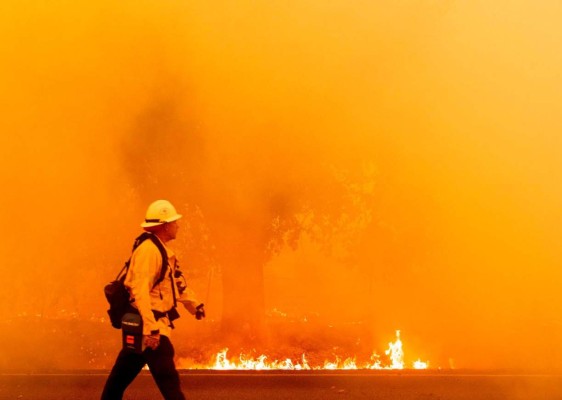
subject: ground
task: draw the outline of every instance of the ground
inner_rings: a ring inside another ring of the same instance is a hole
[[[224,399],[259,400],[279,400],[283,399],[300,400],[353,400],[357,399],[394,400],[562,400],[562,375],[461,372],[448,373],[432,372],[420,372],[342,371],[338,372],[282,371],[250,372],[182,371],[181,380],[187,398],[193,400],[220,400]],[[0,399],[49,400],[61,399],[88,400],[99,398],[107,373],[106,371],[82,373],[48,374],[0,374]],[[149,400],[162,398],[148,373],[143,372],[126,392],[124,400]]]

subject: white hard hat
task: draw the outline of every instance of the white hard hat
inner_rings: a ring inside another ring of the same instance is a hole
[[[177,213],[176,209],[169,201],[165,200],[158,200],[150,204],[146,212],[145,221],[141,223],[141,227],[145,228],[157,226],[166,223],[178,220],[183,216]]]

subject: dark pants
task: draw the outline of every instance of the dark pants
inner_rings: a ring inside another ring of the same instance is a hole
[[[168,337],[164,336],[160,336],[160,344],[156,350],[147,349],[141,354],[133,353],[123,350],[119,353],[114,366],[107,380],[100,400],[121,400],[125,390],[139,373],[146,364],[147,364],[156,383],[165,400],[186,400],[181,390],[179,375],[175,367],[174,360],[174,349]]]

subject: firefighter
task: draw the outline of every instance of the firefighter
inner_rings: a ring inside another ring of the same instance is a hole
[[[149,205],[145,219],[141,225],[144,230],[153,234],[162,245],[167,255],[167,269],[161,281],[153,286],[160,276],[164,257],[159,249],[152,240],[144,240],[133,252],[125,281],[125,285],[130,295],[132,310],[140,315],[142,322],[142,348],[136,353],[124,347],[120,352],[106,382],[101,398],[103,400],[113,400],[122,399],[125,390],[147,363],[160,392],[166,400],[185,400],[181,388],[179,376],[174,363],[174,349],[169,337],[173,328],[173,320],[180,316],[175,309],[176,303],[182,303],[188,311],[198,319],[206,317],[203,305],[191,298],[186,289],[185,280],[177,264],[174,252],[167,246],[168,242],[175,239],[178,229],[178,220],[182,217],[168,200],[158,200]]]

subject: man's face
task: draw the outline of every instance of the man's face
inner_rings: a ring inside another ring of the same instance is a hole
[[[177,232],[179,228],[177,221],[172,221],[174,222],[170,222],[165,225],[165,229],[169,238],[169,240],[173,240],[176,238]]]

